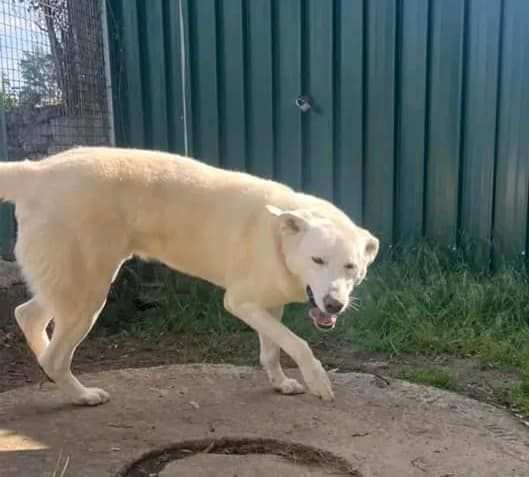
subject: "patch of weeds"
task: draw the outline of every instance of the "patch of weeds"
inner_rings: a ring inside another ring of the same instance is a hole
[[[223,292],[219,289],[199,280],[193,280],[171,271],[161,266],[155,267],[151,279],[145,282],[136,278],[131,280],[129,275],[136,276],[133,266],[128,266],[123,272],[114,291],[114,299],[110,300],[104,311],[98,327],[99,332],[106,334],[122,334],[147,338],[154,338],[167,334],[229,334],[244,331],[247,327],[225,311],[222,303]]]
[[[522,375],[521,382],[514,387],[512,394],[512,405],[514,409],[525,417],[529,417],[529,364],[528,364]]]
[[[447,354],[476,357],[486,362],[501,366],[522,366],[529,355],[529,281],[525,272],[515,268],[505,268],[495,274],[477,271],[461,256],[453,252],[423,245],[413,249],[403,250],[380,262],[370,271],[366,284],[359,288],[360,310],[350,324],[341,331],[343,337],[372,351],[388,352],[393,354],[408,353]]]
[[[452,390],[456,389],[456,379],[455,375],[451,370],[442,368],[434,368],[422,369],[407,369],[402,371],[399,378],[419,384],[423,384],[447,390]]]

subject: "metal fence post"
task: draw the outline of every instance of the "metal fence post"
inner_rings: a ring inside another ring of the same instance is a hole
[[[0,257],[6,259],[13,259],[13,248],[15,236],[15,231],[14,208],[11,204],[3,203],[0,206]],[[8,161],[7,132],[6,128],[5,111],[0,108],[0,161]]]

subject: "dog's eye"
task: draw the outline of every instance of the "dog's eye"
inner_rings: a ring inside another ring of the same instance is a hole
[[[320,265],[324,265],[325,262],[324,261],[321,257],[312,257],[312,261],[317,264]]]
[[[350,270],[348,271],[352,271],[356,269],[356,265],[352,263],[348,263],[345,265],[345,269]]]

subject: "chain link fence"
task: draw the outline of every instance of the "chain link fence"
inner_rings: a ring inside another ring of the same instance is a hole
[[[0,0],[0,107],[4,114],[7,160],[37,159],[77,145],[105,145],[111,142],[111,132],[105,63],[103,4],[101,0]]]

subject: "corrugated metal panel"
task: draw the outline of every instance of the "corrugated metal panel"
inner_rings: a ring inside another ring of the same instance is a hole
[[[497,111],[498,85],[498,66],[500,39],[501,0],[471,0],[468,5],[467,26],[466,62],[463,129],[461,208],[460,224],[463,237],[468,237],[473,243],[476,262],[488,265],[491,249],[491,232],[493,213],[494,181]]]
[[[487,265],[493,243],[504,256],[515,257],[527,249],[529,161],[529,54],[529,3],[525,0],[155,0],[108,0],[113,34],[112,47],[117,136],[120,144],[186,152],[210,163],[278,179],[298,188],[333,200],[358,221],[366,225],[388,243],[414,240],[424,235],[450,246],[469,241],[478,245],[475,250],[477,260]],[[307,95],[312,103],[312,110],[302,113],[294,102],[299,95]]]
[[[182,65],[181,32],[179,28],[172,27],[179,24],[180,13],[179,6],[179,2],[164,2],[163,21],[163,27],[165,44],[162,53],[164,57],[167,78],[165,84],[167,88],[166,103],[168,146],[169,150],[185,152],[186,148],[185,139],[184,107]]]
[[[220,38],[219,52],[220,58],[220,97],[221,151],[222,163],[224,167],[237,170],[245,170],[247,159],[246,147],[247,141],[245,85],[245,18],[243,6],[244,0],[229,0],[223,2],[219,5],[220,11],[220,24],[223,28]]]
[[[335,97],[336,103],[334,121],[335,144],[333,157],[335,166],[334,193],[335,201],[340,204],[353,220],[363,222],[363,213],[364,169],[363,165],[364,131],[364,103],[363,99],[364,93],[364,2],[360,0],[336,0],[335,28],[335,53],[334,57]]]
[[[193,149],[195,157],[214,165],[220,165],[220,131],[219,112],[217,38],[218,34],[216,4],[216,0],[202,0],[198,2],[192,0],[188,2],[190,15],[189,19],[190,43],[189,49],[191,70],[191,97],[193,112],[193,119],[192,123],[194,140]]]
[[[121,84],[124,89],[117,94],[124,93],[119,99],[126,98],[123,107],[123,114],[122,118],[123,132],[122,142],[134,147],[146,147],[145,136],[146,132],[144,116],[143,101],[142,73],[145,63],[140,51],[140,36],[138,16],[138,9],[136,3],[125,0],[114,2],[119,8],[121,14],[122,28],[120,32],[122,36],[121,51],[123,55],[119,65],[120,69],[123,73],[123,79],[116,84]],[[146,95],[151,93],[146,91]]]
[[[429,60],[430,60],[428,97],[429,107],[427,143],[428,141],[425,216],[426,235],[450,245],[455,245],[457,238],[459,177],[460,162],[462,97],[464,20],[465,3],[460,0],[431,1]]]
[[[308,95],[313,101],[312,109],[302,116],[306,124],[304,143],[303,186],[308,192],[330,200],[333,200],[334,147],[333,134],[334,106],[333,60],[334,62],[333,39],[334,24],[333,19],[333,2],[322,2],[318,0],[307,0],[305,4],[304,27],[305,36],[303,46],[304,50],[304,88],[301,93]]]
[[[528,204],[529,165],[529,72],[529,3],[525,0],[506,0],[504,4],[502,36],[502,47],[500,63],[500,83],[497,140],[497,170],[493,237],[499,253],[514,258],[527,250]]]
[[[428,33],[429,3],[423,0],[408,0],[402,4],[401,19],[401,26],[399,40],[400,45],[398,87],[399,107],[397,113],[397,151],[398,157],[396,177],[396,241],[409,242],[418,239],[423,233],[424,204],[423,200],[425,191],[424,176],[425,172],[427,92],[428,52]]]
[[[167,41],[164,34],[164,19],[167,15],[163,0],[150,0],[147,6],[145,2],[140,3],[141,9],[140,14],[145,23],[141,25],[140,35],[143,40],[140,45],[144,49],[143,54],[145,58],[144,80],[145,90],[150,92],[144,96],[145,117],[146,121],[145,125],[147,136],[147,147],[162,150],[168,150],[169,146],[168,133],[168,126],[167,99],[169,95],[167,80],[166,58],[165,54]]]
[[[246,75],[246,97],[247,113],[246,117],[247,129],[247,169],[252,173],[268,178],[274,176],[274,74],[272,52],[272,34],[273,30],[272,15],[272,3],[268,0],[256,0],[249,2],[244,2],[246,13],[245,57]]]
[[[302,187],[303,171],[302,124],[302,117],[292,98],[296,98],[303,89],[302,74],[302,6],[298,0],[285,0],[276,3],[274,21],[274,62],[276,78],[280,78],[275,83],[275,159],[277,178],[298,189]]]
[[[365,48],[365,83],[364,88],[365,102],[364,125],[365,129],[364,186],[364,224],[378,235],[385,243],[393,242],[394,211],[395,111],[395,67],[397,19],[396,0],[380,0],[366,3]]]

